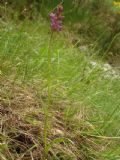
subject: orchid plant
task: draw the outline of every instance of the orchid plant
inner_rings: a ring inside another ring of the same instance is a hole
[[[62,3],[60,3],[55,9],[53,12],[51,12],[49,16],[50,16],[51,26],[51,34],[48,47],[48,81],[47,79],[48,85],[48,91],[47,89],[48,97],[48,103],[46,108],[45,106],[44,115],[45,113],[44,128],[44,151],[45,157],[47,157],[48,151],[48,147],[49,145],[47,141],[48,127],[48,122],[49,112],[51,104],[52,91],[51,86],[52,84],[51,79],[52,81],[51,76],[51,70],[52,68],[51,63],[52,57],[51,52],[52,40],[54,32],[58,32],[62,31],[62,22],[64,18],[62,15],[63,9]]]

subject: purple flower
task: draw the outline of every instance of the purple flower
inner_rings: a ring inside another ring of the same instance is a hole
[[[51,29],[54,31],[61,31],[62,29],[62,21],[64,17],[62,15],[63,10],[63,6],[61,5],[59,5],[56,10],[56,11],[51,13],[50,15],[51,25]]]

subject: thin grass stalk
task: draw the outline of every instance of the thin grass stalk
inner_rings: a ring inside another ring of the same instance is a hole
[[[103,58],[107,55],[111,48],[113,44],[116,39],[116,38],[120,36],[120,32],[118,33],[114,36],[107,49],[104,53],[102,57]]]
[[[105,120],[101,128],[102,129],[106,130],[109,126],[111,124],[109,123],[110,121],[118,111],[120,108],[118,104],[115,109],[113,111]]]

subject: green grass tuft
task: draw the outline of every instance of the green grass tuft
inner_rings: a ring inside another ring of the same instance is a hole
[[[52,69],[51,73],[52,81],[51,88],[52,86],[52,114],[54,115],[51,124],[55,134],[54,136],[63,137],[69,140],[57,139],[54,145],[54,140],[52,130],[49,134],[49,140],[53,146],[52,145],[49,155],[56,160],[67,160],[80,158],[83,160],[103,159],[120,160],[119,147],[118,143],[120,135],[120,130],[119,125],[120,121],[119,117],[120,111],[120,78],[110,75],[111,71],[105,71],[103,67],[103,62],[98,61],[95,56],[89,57],[89,49],[87,54],[81,51],[71,44],[69,39],[72,34],[67,34],[67,29],[62,33],[54,35],[52,50]],[[39,121],[39,114],[43,115],[43,108],[46,103],[47,97],[47,81],[48,76],[47,59],[47,55],[48,43],[50,36],[49,24],[41,18],[39,21],[30,21],[26,20],[21,22],[7,21],[5,22],[1,21],[0,32],[0,66],[1,88],[0,92],[1,100],[0,116],[1,120],[4,119],[4,110],[10,115],[11,111],[9,109],[11,108],[15,119],[17,114],[17,121],[23,125],[25,120],[25,125],[29,124],[34,132],[34,124],[36,129],[41,130],[43,125]],[[25,129],[20,126],[17,127],[15,123],[12,129],[4,135],[1,131],[0,136],[0,156],[3,160],[8,158],[10,153],[11,160],[19,156],[15,151],[14,144],[17,138],[14,138],[15,134],[23,136],[25,139]],[[27,140],[31,143],[23,144],[28,147],[25,153],[20,153],[20,156],[24,156],[28,152],[33,154],[34,146],[39,157],[38,146],[41,145],[41,155],[43,152],[43,146],[42,135],[37,135],[33,133],[29,132],[27,135]],[[27,94],[16,89],[16,85],[21,86],[20,90],[25,90],[24,86],[33,89],[27,92]],[[36,107],[37,104],[41,105],[40,112],[38,108],[34,110],[34,104]],[[91,64],[92,61],[96,61],[98,65],[95,66]],[[28,95],[32,92],[36,93],[34,97]],[[24,111],[20,115],[20,121],[18,111],[22,110]],[[28,112],[25,110],[32,107],[32,111]],[[18,110],[14,108],[18,103]],[[8,124],[6,127],[7,131],[9,130]],[[117,137],[118,141],[113,138],[111,137]],[[10,141],[9,136],[14,140]],[[24,101],[20,101],[22,96]],[[19,130],[23,132],[20,135]],[[5,81],[7,78],[10,82]],[[31,102],[29,105],[29,97]],[[8,107],[7,112],[5,107]],[[7,124],[6,119],[4,124]],[[58,128],[54,126],[57,124]]]

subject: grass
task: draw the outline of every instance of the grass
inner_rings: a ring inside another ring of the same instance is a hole
[[[120,130],[119,125],[120,121],[119,117],[120,111],[120,79],[110,76],[106,77],[107,73],[99,66],[93,66],[90,62],[95,60],[102,65],[103,65],[95,56],[91,56],[81,51],[71,44],[71,35],[66,27],[63,33],[55,34],[53,38],[52,55],[52,67],[51,74],[52,82],[51,86],[52,90],[52,100],[51,110],[49,114],[49,122],[50,120],[48,138],[49,146],[48,159],[55,160],[75,160],[79,159],[86,160],[120,160],[119,146],[120,138]],[[47,52],[50,35],[49,24],[43,19],[41,17],[39,21],[5,21],[7,22],[0,21],[1,24],[0,29],[0,84],[1,88],[0,93],[0,118],[1,122],[0,139],[0,156],[2,160],[27,159],[39,159],[43,160],[43,127],[44,114],[43,110],[47,103],[47,81],[48,77],[47,58]]]

